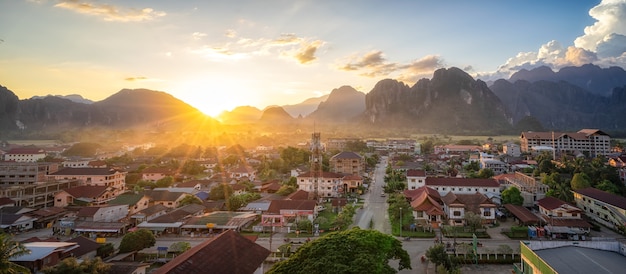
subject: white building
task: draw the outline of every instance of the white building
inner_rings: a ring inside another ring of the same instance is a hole
[[[309,192],[315,192],[314,186],[317,184],[318,190],[317,188],[318,197],[340,197],[342,193],[343,179],[344,175],[336,173],[328,172],[322,172],[321,177],[315,178],[312,172],[306,172],[308,173],[301,174],[297,176],[298,189]]]
[[[503,153],[509,156],[516,157],[520,157],[521,155],[521,151],[520,146],[514,143],[508,143],[503,145]]]
[[[611,152],[610,137],[609,135],[597,129],[583,129],[577,132],[523,132],[520,137],[521,141],[521,152],[532,152],[533,147],[549,147],[554,148],[556,153],[572,153],[579,152],[585,154],[590,157],[595,157],[601,155],[607,155]]]
[[[38,148],[14,148],[7,152],[4,156],[4,161],[25,162],[36,162],[45,158],[46,154],[45,150]]]

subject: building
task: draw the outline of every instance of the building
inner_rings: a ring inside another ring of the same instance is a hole
[[[524,200],[523,206],[528,207],[534,207],[537,201],[544,198],[545,194],[548,190],[548,186],[540,182],[540,180],[529,175],[519,172],[515,172],[513,177],[507,176],[503,178],[504,182],[503,186],[506,188],[513,186],[519,189]]]
[[[339,173],[344,174],[348,174],[361,175],[365,170],[365,162],[364,157],[354,152],[345,151],[337,154],[331,157],[329,161],[330,169],[331,172]]]
[[[553,197],[546,197],[536,202],[544,224],[548,224],[546,227],[547,232],[551,234],[561,234],[561,238],[577,238],[577,236],[588,235],[592,226],[586,221],[582,219],[583,211],[576,207],[558,199]],[[557,238],[557,235],[552,237]]]
[[[180,255],[161,267],[152,272],[156,274],[172,274],[205,273],[208,271],[214,273],[250,274],[248,273],[260,274],[265,273],[264,262],[271,252],[265,248],[242,236],[238,233],[231,230],[227,230],[216,237],[203,242],[184,253]]]
[[[503,145],[503,153],[507,155],[507,156],[516,157],[520,157],[521,155],[521,151],[520,146],[514,143],[507,143]]]
[[[626,154],[623,154],[616,157],[611,157],[609,160],[609,165],[616,168],[618,171],[619,177],[622,182],[622,183],[626,184]]]
[[[622,273],[626,267],[626,259],[624,256],[626,248],[624,243],[616,241],[520,241],[520,247],[521,259],[520,263],[514,265],[513,273],[540,273],[544,274],[561,273]]]
[[[508,168],[507,164],[501,161],[496,159],[493,155],[481,152],[479,155],[480,155],[479,160],[479,164],[480,168],[487,169],[491,169],[494,173],[496,175],[502,174],[506,172],[507,172]]]
[[[60,190],[54,196],[54,207],[65,207],[71,205],[102,205],[114,199],[115,197],[111,187],[103,186],[87,186],[83,185]]]
[[[59,163],[43,162],[34,163],[32,162],[0,162],[0,186],[27,185],[47,181],[47,175],[57,172],[59,169]]]
[[[173,176],[174,174],[175,173],[171,170],[166,168],[156,167],[147,167],[149,168],[145,168],[142,172],[142,180],[153,182],[155,182],[168,176]]]
[[[40,148],[22,147],[20,148],[14,148],[8,151],[4,156],[4,161],[25,162],[36,162],[45,158],[46,154],[45,150]]]
[[[411,170],[407,170],[406,174],[407,182],[407,189],[412,190],[420,188],[420,187],[425,185],[426,176],[426,172],[423,170],[419,170],[409,169]]]
[[[522,152],[531,153],[534,147],[550,147],[554,149],[554,152],[559,154],[566,153],[582,153],[589,157],[594,158],[601,155],[607,156],[611,151],[610,139],[609,135],[597,129],[583,129],[577,132],[523,132],[520,137],[521,144],[520,147]]]
[[[490,196],[495,195],[500,196],[500,184],[494,179],[457,178],[450,178],[428,177],[425,180],[425,185],[438,191],[442,197],[451,192],[455,194],[468,194],[479,193]],[[422,187],[419,184],[418,187]]]
[[[79,180],[80,185],[91,186],[103,186],[110,187],[113,195],[115,197],[125,192],[126,188],[125,183],[125,179],[127,172],[114,169],[104,168],[65,168],[48,175],[48,178],[54,180]]]
[[[594,188],[587,188],[573,191],[574,199],[577,207],[583,210],[589,218],[615,230],[619,230],[626,226],[626,198]]]
[[[344,151],[347,147],[349,143],[359,142],[361,140],[357,138],[329,138],[325,143],[325,148],[329,151]]]
[[[11,198],[15,203],[16,206],[24,206],[38,209],[41,208],[54,206],[55,195],[63,190],[78,186],[78,180],[63,180],[61,181],[41,182],[32,184],[5,186],[0,188],[0,196]]]
[[[336,173],[330,172],[322,172],[321,175],[316,176],[316,173],[308,172],[307,173],[301,174],[297,176],[298,189],[312,193],[316,193],[318,197],[339,197],[343,193],[342,188],[344,175]]]
[[[447,216],[449,226],[450,225],[465,225],[465,216],[468,212],[472,212],[481,217],[484,224],[490,224],[494,222],[496,217],[496,205],[486,196],[478,192],[471,194],[456,194],[451,191],[441,198],[444,204],[444,212]]]

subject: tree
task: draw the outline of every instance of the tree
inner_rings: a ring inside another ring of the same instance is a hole
[[[179,207],[180,207],[191,204],[202,204],[202,201],[197,196],[193,195],[187,195],[182,199],[181,199],[179,203]]]
[[[154,246],[156,242],[156,239],[152,232],[146,229],[140,229],[134,232],[128,233],[122,238],[119,247],[119,252],[122,253],[141,250],[145,248]]]
[[[621,195],[621,192],[619,187],[612,182],[608,180],[602,180],[596,187],[596,188],[604,191],[618,195]]]
[[[169,252],[170,251],[182,253],[186,252],[187,250],[191,249],[191,246],[189,242],[184,242],[180,241],[182,242],[177,242],[172,244],[169,248]]]
[[[426,257],[437,266],[444,266],[447,271],[452,271],[457,268],[455,261],[451,260],[447,253],[443,244],[436,244],[428,249],[426,252]]]
[[[105,264],[99,256],[93,259],[87,259],[79,263],[76,258],[70,257],[61,261],[60,263],[53,267],[47,267],[41,270],[43,273],[48,274],[104,274],[109,273],[110,265],[106,263]]]
[[[586,188],[591,187],[591,181],[588,176],[584,173],[575,173],[570,183],[572,191],[573,190],[578,190]]]
[[[168,187],[172,185],[174,181],[173,177],[169,176],[167,176],[163,178],[156,181],[155,186],[161,188]]]
[[[96,257],[97,256],[103,258],[105,258],[111,255],[115,252],[115,248],[113,244],[111,243],[107,243],[102,245],[97,249]]]
[[[286,260],[276,263],[267,273],[394,273],[398,271],[389,265],[389,260],[399,260],[398,270],[411,269],[410,258],[408,252],[402,248],[402,244],[398,239],[375,230],[363,230],[356,227],[349,230],[330,233],[314,241],[305,244]]]
[[[521,194],[520,190],[517,187],[513,186],[506,189],[501,193],[502,201],[503,204],[511,204],[520,206],[523,205],[524,199]]]
[[[234,191],[230,185],[225,183],[212,187],[209,193],[209,199],[214,200],[221,200],[231,196]]]
[[[0,273],[31,273],[28,269],[20,265],[14,263],[10,261],[11,258],[25,255],[30,254],[30,250],[29,250],[20,243],[13,240],[9,234],[4,233],[0,233]]]
[[[479,228],[482,227],[482,219],[480,215],[470,211],[466,211],[464,217],[464,219],[467,225],[474,231]]]

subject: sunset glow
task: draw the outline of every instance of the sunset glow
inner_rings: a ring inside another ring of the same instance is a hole
[[[93,101],[102,100],[124,88],[144,88],[167,92],[206,113],[213,116],[237,106],[248,105],[262,109],[269,105],[295,104],[312,97],[316,97],[347,84],[367,94],[379,80],[387,78],[398,79],[411,86],[420,78],[430,78],[437,68],[456,66],[485,81],[509,77],[512,71],[546,65],[555,69],[592,62],[600,66],[625,66],[626,58],[624,54],[626,0],[557,2],[535,1],[512,2],[508,1],[453,1],[445,4],[432,1],[240,1],[235,4],[225,1],[163,1],[17,0],[0,2],[0,83],[24,99],[37,95],[56,95],[79,94]]]

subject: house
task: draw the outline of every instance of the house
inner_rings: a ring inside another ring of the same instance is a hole
[[[260,274],[265,273],[264,264],[265,259],[269,256],[270,251],[242,236],[238,233],[231,230],[227,230],[216,237],[212,239],[202,242],[186,252],[176,257],[152,273],[157,274],[175,274],[204,273],[208,271],[216,273],[249,274],[249,273]]]
[[[277,181],[279,180],[274,180],[276,181],[271,181],[263,184],[260,191],[264,193],[275,193],[283,186]]]
[[[425,185],[426,176],[426,172],[423,170],[421,170],[410,169],[406,171],[407,185],[407,189],[412,190],[420,188],[420,187]]]
[[[241,165],[229,171],[232,178],[236,179],[237,180],[243,180],[247,179],[249,181],[254,181],[256,178],[256,170],[253,168],[249,166],[245,165]]]
[[[403,195],[408,199],[412,209],[412,214],[416,221],[416,224],[423,226],[430,225],[436,227],[439,223],[443,222],[444,213],[440,194],[435,190],[425,186],[419,187],[421,188],[405,190]]]
[[[342,184],[342,189],[346,194],[349,193],[356,193],[361,194],[360,189],[363,185],[363,178],[358,175],[350,174],[343,177],[342,180],[343,186]]]
[[[364,173],[365,169],[365,162],[364,157],[354,152],[344,151],[339,153],[332,156],[329,161],[330,171],[335,173],[346,174],[360,175]]]
[[[309,193],[305,191],[302,190],[298,190],[288,195],[285,199],[288,200],[308,200],[309,198]]]
[[[582,209],[588,217],[612,229],[618,230],[626,226],[626,198],[594,188],[583,188],[585,189],[574,190],[573,193],[575,202],[578,208]]]
[[[71,256],[72,251],[78,248],[78,244],[71,242],[29,242],[22,245],[30,251],[30,253],[20,256],[11,258],[10,261],[25,267],[29,269],[33,273],[41,273],[42,268],[54,266],[64,259]]]
[[[163,215],[166,214],[169,209],[169,208],[161,204],[157,204],[150,206],[147,208],[142,210],[135,213],[130,216],[131,220],[134,220],[134,224],[136,225],[140,223],[145,221],[149,221],[155,218]]]
[[[125,204],[121,205],[94,206],[82,207],[78,212],[76,216],[78,221],[101,222],[117,222],[126,217],[128,212],[128,205]]]
[[[618,171],[619,177],[622,182],[622,183],[626,184],[626,154],[622,154],[620,155],[615,157],[611,157],[609,160],[609,165],[616,168]]]
[[[557,231],[562,231],[563,234],[568,234],[568,236],[572,234],[584,235],[589,233],[592,225],[582,219],[582,210],[559,199],[552,197],[546,197],[536,202],[539,208],[539,212],[542,216],[544,222],[550,225],[546,227],[549,233],[553,233]]]
[[[165,206],[169,208],[175,208],[179,207],[181,201],[187,196],[192,196],[192,194],[185,192],[175,192],[167,190],[153,190],[151,191],[146,191],[146,195],[150,197],[151,205],[160,204]]]
[[[608,155],[611,151],[610,136],[604,132],[597,129],[583,129],[577,132],[534,132],[530,131],[522,133],[520,137],[520,143],[521,152],[531,153],[534,147],[549,147],[553,149],[555,153],[561,154],[564,153],[583,153],[590,157],[594,158],[601,155]]]
[[[118,196],[114,200],[109,201],[108,205],[127,205],[129,210],[128,215],[130,216],[149,207],[150,197],[149,197],[143,193],[125,193]]]
[[[258,213],[249,212],[216,211],[198,216],[193,216],[185,220],[184,224],[181,226],[183,235],[199,235],[203,234],[209,236],[213,233],[228,230],[240,231],[244,227],[252,223],[258,219]]]
[[[299,220],[307,219],[312,222],[317,216],[317,201],[313,200],[272,200],[266,213],[262,214],[261,221],[263,227],[289,227],[294,224]]]
[[[76,243],[79,247],[71,251],[72,256],[79,260],[92,259],[96,258],[97,253],[97,249],[102,245],[91,239],[87,238],[83,236],[78,237],[74,238],[65,241],[71,243]]]
[[[36,219],[33,225],[35,229],[50,227],[59,219],[65,215],[67,211],[63,208],[59,207],[47,207],[27,213],[27,215]]]
[[[451,191],[441,198],[444,203],[444,211],[447,216],[449,225],[465,225],[465,216],[468,212],[472,212],[480,216],[485,224],[490,224],[494,222],[496,215],[496,205],[486,196],[478,192],[471,194],[456,194]]]
[[[473,145],[443,145],[441,146],[435,146],[434,149],[434,154],[452,154],[465,153],[478,152],[482,151],[482,147],[481,146]]]
[[[171,169],[159,167],[148,167],[143,170],[141,174],[142,175],[141,179],[146,181],[155,182],[164,178],[168,176],[172,176],[175,174],[174,173]]]
[[[438,191],[443,196],[450,192],[457,194],[472,194],[477,192],[483,194],[494,193],[500,196],[500,185],[496,180],[492,179],[464,178],[454,178],[426,177],[424,185],[425,185]],[[418,183],[417,187],[421,187]]]
[[[145,228],[150,230],[156,233],[166,233],[181,234],[181,227],[184,223],[186,219],[193,216],[197,216],[203,214],[204,210],[204,206],[195,204],[191,204],[186,206],[179,208],[160,216],[152,219],[148,221],[145,221],[136,226],[139,228]]]
[[[107,274],[146,274],[147,270],[150,265],[149,263],[136,262],[124,261],[117,261],[113,262],[106,262],[111,265]]]
[[[111,187],[105,186],[91,186],[83,185],[62,190],[54,195],[54,207],[65,207],[69,205],[79,204],[80,205],[99,205],[104,204],[110,201],[115,198],[114,192],[113,192]]]
[[[14,148],[8,151],[4,156],[4,161],[11,162],[36,162],[45,158],[46,154],[45,150],[40,148],[26,147],[19,148]]]
[[[47,176],[50,180],[78,180],[82,186],[103,186],[110,187],[110,191],[113,196],[111,199],[125,192],[126,187],[125,184],[125,179],[127,172],[114,169],[104,168],[90,168],[86,167],[84,168],[64,168]]]
[[[36,218],[31,217],[25,214],[20,214],[0,212],[0,227],[3,231],[16,232],[29,230],[33,228],[34,221],[36,221]]]

